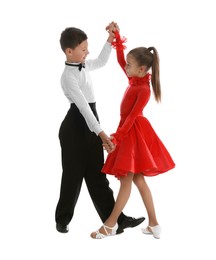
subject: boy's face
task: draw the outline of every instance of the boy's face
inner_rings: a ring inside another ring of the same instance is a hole
[[[86,58],[89,53],[88,48],[88,42],[89,41],[85,40],[74,49],[68,48],[67,48],[65,52],[67,57],[67,61],[69,62],[80,63],[84,63]]]

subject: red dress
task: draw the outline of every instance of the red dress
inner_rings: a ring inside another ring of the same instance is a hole
[[[148,119],[143,116],[143,110],[150,98],[150,74],[147,74],[144,78],[134,77],[128,77],[129,81],[129,85],[126,90],[121,103],[120,110],[120,122],[118,127],[116,133],[112,134],[117,145],[115,150],[108,155],[102,170],[103,173],[110,174],[118,178],[122,176],[126,176],[129,172],[136,174],[141,173],[145,176],[154,176],[168,171],[174,168],[175,164],[166,148],[152,127]],[[125,73],[125,66],[126,64],[121,40],[119,36],[116,41],[120,44],[116,46],[118,61]]]

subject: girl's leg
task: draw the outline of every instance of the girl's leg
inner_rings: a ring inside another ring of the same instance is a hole
[[[120,187],[116,201],[113,209],[112,212],[109,217],[105,222],[104,225],[110,227],[114,227],[117,222],[119,216],[123,210],[130,196],[132,183],[133,179],[133,174],[131,173],[127,173],[129,174],[125,177],[121,177],[120,180]],[[102,226],[99,230],[100,233],[106,235],[106,233],[103,227]],[[96,232],[94,232],[90,235],[94,238],[96,237]],[[107,229],[108,232],[112,230]]]
[[[143,175],[141,174],[136,174],[135,176],[134,174],[133,181],[134,183],[137,187],[141,195],[143,201],[146,208],[149,220],[149,226],[153,226],[151,227],[158,225],[158,222],[156,216],[153,200],[151,192],[147,184]]]

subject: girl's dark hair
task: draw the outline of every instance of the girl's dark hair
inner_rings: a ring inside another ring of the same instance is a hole
[[[75,48],[81,43],[86,40],[87,40],[87,36],[85,32],[80,29],[73,27],[68,27],[70,28],[66,28],[61,34],[60,41],[61,48],[65,53],[65,49],[68,48],[74,49]]]
[[[152,69],[151,82],[153,89],[154,95],[157,102],[160,102],[161,100],[161,91],[160,80],[159,61],[159,56],[157,51],[155,47],[151,47],[147,48],[143,47],[139,47],[131,50],[130,50],[128,54],[132,55],[136,60],[139,66],[141,66],[143,65],[147,67],[147,72],[151,67]]]

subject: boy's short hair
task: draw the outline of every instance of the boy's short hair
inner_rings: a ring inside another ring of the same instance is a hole
[[[75,48],[84,41],[88,38],[85,32],[80,29],[73,27],[68,27],[61,33],[60,42],[61,48],[65,53],[65,49],[68,48],[74,49]]]

